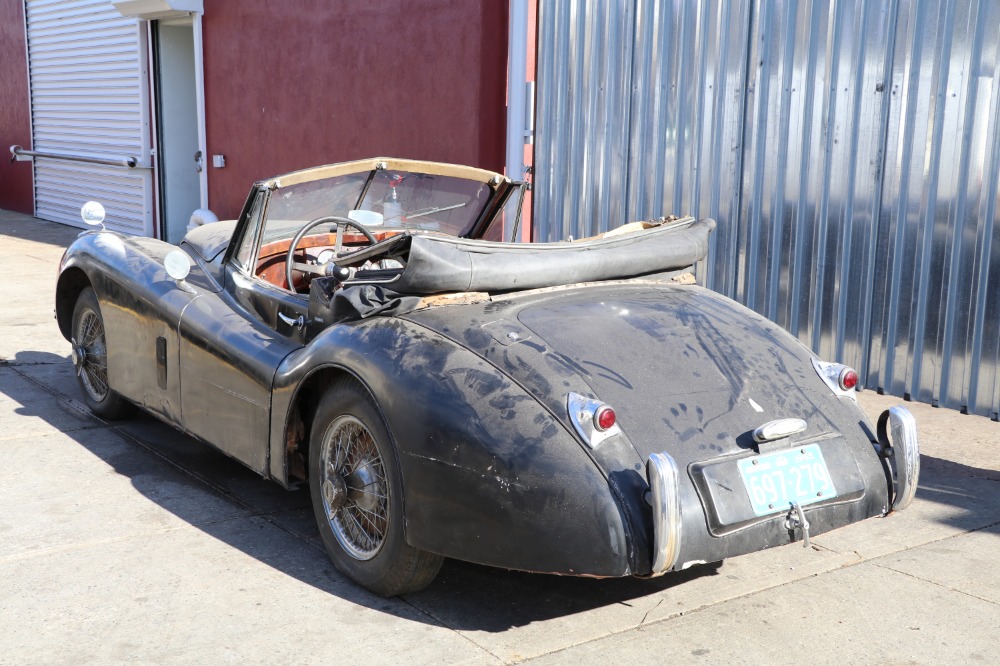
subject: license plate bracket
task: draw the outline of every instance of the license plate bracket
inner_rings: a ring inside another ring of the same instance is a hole
[[[802,506],[828,500],[838,496],[820,446],[814,443],[738,460],[737,465],[753,510],[756,516],[765,516],[789,510],[793,502]]]

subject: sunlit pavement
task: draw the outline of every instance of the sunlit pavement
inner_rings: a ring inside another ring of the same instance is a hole
[[[4,266],[4,318],[0,338],[0,663],[509,663],[522,661],[588,663],[639,661],[658,663],[993,663],[1000,640],[1000,582],[995,563],[1000,544],[1000,423],[918,403],[905,403],[917,418],[922,448],[921,487],[910,510],[814,537],[808,550],[796,544],[652,580],[586,580],[510,572],[449,561],[429,590],[397,599],[380,599],[351,584],[333,569],[318,542],[306,491],[287,492],[213,450],[145,416],[121,424],[96,421],[81,404],[66,343],[51,316],[58,259],[79,230],[0,210],[0,266]],[[858,399],[872,418],[899,399],[866,391]]]

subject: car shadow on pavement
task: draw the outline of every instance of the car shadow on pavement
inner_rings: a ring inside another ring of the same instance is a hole
[[[659,596],[665,591],[697,579],[718,575],[721,563],[696,566],[684,571],[649,579],[631,578],[595,579],[509,571],[447,559],[435,582],[424,591],[407,596],[407,601],[453,629],[467,631],[500,632],[559,617],[565,617],[603,607],[618,605],[629,607],[651,605],[640,601],[646,597]]]
[[[190,525],[273,568],[308,585],[360,605],[416,621],[457,629],[495,632],[613,604],[631,605],[632,601],[701,577],[715,575],[717,566],[709,565],[654,579],[592,579],[516,572],[448,560],[430,588],[395,601],[382,599],[349,582],[328,560],[316,530],[307,487],[287,491],[210,446],[183,434],[143,412],[126,421],[106,422],[94,417],[83,403],[69,359],[51,353],[26,351],[5,365],[38,389],[36,399],[23,401],[16,395],[8,396],[21,405],[14,410],[20,416],[41,418],[129,480],[136,491]]]
[[[26,351],[4,364],[36,387],[44,399],[24,400],[16,394],[9,397],[21,404],[16,414],[41,418],[131,481],[133,489],[190,525],[270,567],[315,588],[357,604],[410,620],[462,630],[500,632],[537,622],[616,605],[630,606],[644,598],[718,573],[718,565],[704,565],[654,579],[590,579],[518,572],[447,560],[431,587],[398,600],[384,600],[353,584],[335,570],[325,554],[315,526],[307,487],[288,491],[214,449],[142,413],[125,422],[104,422],[92,416],[83,404],[69,359],[51,353]],[[1000,471],[973,467],[923,454],[919,499],[959,509],[935,518],[968,531],[996,524],[1000,494]],[[179,500],[177,492],[163,493],[162,487],[179,488],[185,497]],[[205,509],[208,503],[228,509]]]
[[[1000,482],[1000,470],[975,467],[949,460],[930,456],[923,454],[921,458],[921,481],[929,477],[933,478],[944,477],[958,477],[987,479]],[[925,487],[922,482],[920,488]]]

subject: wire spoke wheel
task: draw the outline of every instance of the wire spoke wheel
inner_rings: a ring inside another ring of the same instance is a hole
[[[109,395],[109,388],[107,370],[107,350],[103,323],[99,315],[91,309],[85,309],[80,317],[77,332],[78,337],[74,339],[73,355],[79,378],[88,395],[97,402],[103,401]]]
[[[328,385],[317,406],[310,430],[308,455],[310,495],[321,539],[328,554],[337,569],[354,581],[383,596],[393,596],[423,589],[435,578],[443,560],[442,556],[415,548],[406,541],[403,485],[394,440],[375,401],[365,387],[352,379],[342,377]]]
[[[102,316],[100,304],[93,289],[88,287],[79,294],[74,306],[71,330],[71,357],[84,399],[91,411],[98,417],[113,420],[126,418],[134,412],[134,406],[114,389],[109,378],[108,360],[109,356],[105,322]]]
[[[354,559],[366,561],[376,556],[384,543],[389,529],[389,489],[383,461],[371,432],[359,419],[351,415],[343,415],[336,418],[326,430],[320,454],[321,476],[321,492],[324,514],[336,539],[344,550]]]

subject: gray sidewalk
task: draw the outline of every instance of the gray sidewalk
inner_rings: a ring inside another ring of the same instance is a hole
[[[347,582],[329,563],[318,541],[306,491],[286,492],[211,449],[147,417],[112,425],[93,418],[82,405],[69,359],[69,345],[59,334],[52,313],[57,261],[79,230],[0,210],[0,264],[4,269],[5,316],[0,336],[0,663],[516,663],[678,662],[683,663],[992,663],[1000,646],[1000,579],[994,567],[1000,545],[1000,423],[908,402],[917,420],[923,450],[921,488],[910,510],[816,537],[808,550],[796,544],[653,580],[588,580],[516,573],[449,561],[430,589],[398,599],[382,600]],[[864,392],[859,398],[871,417],[900,399]]]

